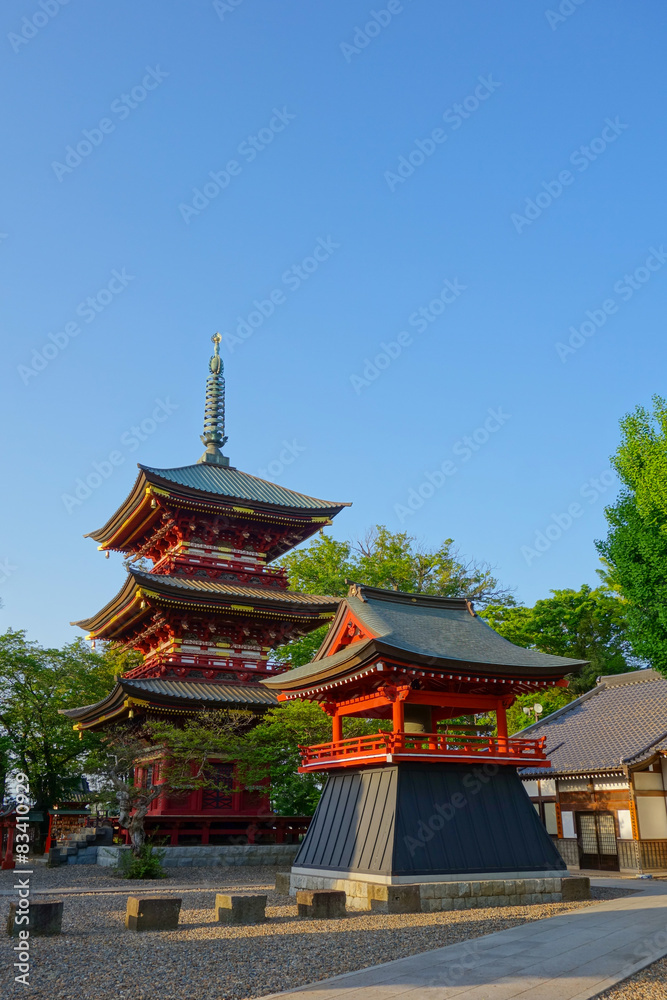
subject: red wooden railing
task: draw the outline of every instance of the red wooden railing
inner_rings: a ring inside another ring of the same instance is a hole
[[[456,761],[498,758],[509,764],[546,762],[545,737],[537,739],[505,739],[474,734],[452,732],[419,734],[401,732],[397,733],[381,733],[299,748],[302,756],[302,770],[320,767],[340,766],[383,758],[414,758],[449,759]]]

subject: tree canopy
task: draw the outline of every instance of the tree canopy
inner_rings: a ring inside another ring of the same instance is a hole
[[[609,526],[606,539],[597,543],[599,551],[608,564],[626,602],[627,634],[637,655],[661,672],[667,674],[667,403],[662,397],[654,396],[652,412],[641,406],[621,420],[621,443],[611,461],[623,485],[617,501],[605,510]]]

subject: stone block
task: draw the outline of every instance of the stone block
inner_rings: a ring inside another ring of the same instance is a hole
[[[402,914],[421,912],[420,886],[416,885],[370,885],[369,892],[370,910],[380,912]]]
[[[285,895],[289,895],[290,891],[290,887],[291,873],[289,872],[280,872],[276,873],[275,886],[275,892]]]
[[[449,882],[445,884],[445,895],[451,898],[459,896],[459,882]]]
[[[9,914],[7,922],[7,932],[9,936],[18,937],[20,930],[28,931],[31,936],[55,936],[61,933],[63,910],[63,900],[39,901],[31,899],[29,907],[29,921],[16,924],[16,918],[20,911],[17,903],[10,903]]]
[[[420,886],[420,895],[422,900],[429,899],[433,899],[441,896],[440,887],[435,883],[425,883]]]
[[[266,909],[267,895],[244,895],[216,894],[215,905],[216,921],[227,924],[254,924],[266,921]]]
[[[451,901],[451,908],[454,910],[461,910],[466,908],[466,902],[465,898],[452,898]]]
[[[489,880],[483,880],[481,883],[481,896],[488,897],[493,895],[493,882]]]
[[[519,896],[523,895],[526,891],[525,884],[525,879],[516,879],[515,882],[515,891]]]
[[[127,902],[125,925],[127,929],[135,931],[160,930],[172,930],[177,929],[182,899],[175,897],[139,897],[129,896]]]
[[[509,879],[511,880],[504,880],[504,895],[510,896],[515,893],[515,880]]]
[[[492,895],[500,896],[505,894],[505,884],[504,880],[495,880],[491,883],[492,885]]]
[[[296,893],[298,912],[298,916],[316,919],[322,919],[339,918],[345,916],[346,910],[346,893],[338,890],[301,890]]]
[[[470,883],[471,893],[472,897],[477,897],[481,896],[482,892],[482,883],[479,881],[474,881]]]
[[[460,897],[467,897],[471,896],[471,884],[468,882],[464,882],[462,881],[454,884],[458,886],[458,891],[457,895]]]
[[[563,878],[561,886],[562,901],[566,902],[588,900],[590,899],[590,878],[582,876],[572,876],[574,877]]]

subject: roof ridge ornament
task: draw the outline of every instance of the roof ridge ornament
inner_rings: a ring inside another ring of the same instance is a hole
[[[214,345],[214,352],[209,362],[209,374],[206,381],[205,415],[204,420],[204,432],[201,436],[202,443],[206,446],[206,450],[196,464],[202,463],[228,467],[230,460],[221,451],[228,439],[225,435],[225,390],[224,367],[219,351],[219,347],[222,337],[217,331],[211,339]]]

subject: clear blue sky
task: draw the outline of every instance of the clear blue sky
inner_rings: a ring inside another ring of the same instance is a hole
[[[92,614],[118,591],[124,577],[119,557],[105,560],[84,533],[100,526],[132,488],[138,461],[168,468],[197,460],[211,333],[221,330],[227,378],[229,454],[234,465],[315,496],[354,502],[334,526],[338,537],[358,537],[374,522],[409,531],[430,546],[451,535],[466,556],[489,561],[522,601],[531,603],[553,588],[596,583],[594,539],[605,533],[604,508],[617,489],[607,471],[622,414],[665,389],[667,280],[665,200],[665,7],[657,0],[634,4],[611,0],[555,4],[469,0],[338,1],[252,0],[184,3],[17,0],[1,13],[3,119],[0,239],[4,357],[2,387],[3,462],[0,621],[46,644],[60,644],[78,634],[68,621]],[[66,499],[96,468],[109,474],[78,504]],[[551,528],[539,555],[528,552],[557,515],[565,529]],[[267,316],[252,315],[252,336],[240,336],[257,299]]]

